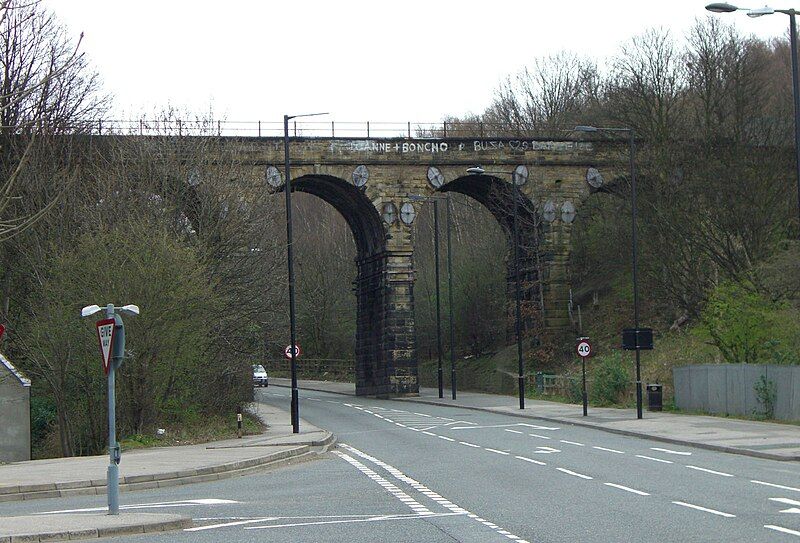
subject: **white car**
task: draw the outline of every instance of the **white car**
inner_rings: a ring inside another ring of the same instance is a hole
[[[266,371],[262,365],[253,365],[253,382],[254,386],[258,386],[267,387],[269,383],[268,375]]]

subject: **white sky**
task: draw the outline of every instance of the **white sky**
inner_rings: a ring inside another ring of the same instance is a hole
[[[438,122],[443,116],[482,112],[490,103],[493,92],[502,78],[518,71],[535,57],[567,49],[601,60],[616,52],[620,43],[652,26],[669,27],[680,38],[698,17],[706,17],[705,0],[674,0],[667,2],[620,0],[593,1],[485,0],[324,0],[216,0],[44,0],[46,4],[75,35],[85,32],[83,48],[116,100],[115,118],[130,118],[170,105],[202,113],[213,107],[216,117],[236,121],[280,121],[284,113],[293,114],[328,111],[336,121],[391,121]],[[718,16],[759,37],[786,35],[789,19],[781,13],[750,20],[743,12]],[[784,0],[774,7],[800,7],[797,0]]]

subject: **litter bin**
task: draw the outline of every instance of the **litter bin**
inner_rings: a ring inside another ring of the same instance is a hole
[[[647,384],[648,404],[648,411],[662,411],[663,401],[663,385],[659,384]]]

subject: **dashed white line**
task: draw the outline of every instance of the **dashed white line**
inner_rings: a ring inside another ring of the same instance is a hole
[[[768,486],[797,492],[800,492],[800,488],[791,487],[772,483],[755,480],[751,480],[752,483]]]
[[[581,446],[581,447],[585,446],[584,444],[576,442],[565,440],[559,440],[559,442],[567,444],[569,444],[577,446]]]
[[[428,435],[432,436],[436,436],[437,435],[433,433],[428,431],[422,431],[422,433]]]
[[[557,470],[570,475],[578,477],[584,479],[589,480],[593,479],[593,477],[575,472],[564,468],[558,467]]]
[[[413,414],[425,417],[430,417],[432,416],[427,414],[421,413],[413,412]]]
[[[800,531],[797,531],[789,529],[784,527],[773,525],[764,525],[765,528],[777,531],[791,535],[800,536]]]
[[[618,454],[625,454],[623,451],[607,448],[599,446],[593,446],[594,449],[610,452]]]
[[[662,463],[671,464],[675,462],[667,460],[666,460],[643,455],[641,455],[637,454],[636,457]]]
[[[475,448],[480,448],[480,446],[472,443],[461,441],[459,441],[460,444]]]
[[[503,455],[509,455],[509,453],[504,451],[497,450],[492,448],[485,448],[486,451],[492,452]]]
[[[439,438],[448,441],[453,442],[456,440],[446,436],[438,435]]]
[[[539,465],[547,465],[545,464],[547,463],[536,460],[522,456],[515,456],[515,458],[531,463]]]
[[[509,429],[505,429],[503,430],[510,433],[519,434],[523,434],[523,432],[515,430]]]
[[[774,501],[776,502],[794,506],[800,506],[800,502],[795,500],[793,500],[786,498],[769,498],[770,501]]]
[[[722,476],[727,477],[734,477],[734,475],[726,473],[708,469],[696,466],[690,465],[686,465],[687,468],[708,473]]]
[[[535,437],[548,440],[552,438],[550,437],[537,434],[529,433],[528,435],[532,437]]]
[[[666,453],[671,454],[687,456],[692,455],[692,453],[690,452],[680,451],[676,451],[668,449],[653,447],[649,448],[652,450]]]
[[[621,485],[613,483],[606,482],[604,485],[612,487],[632,493],[643,496],[648,496],[651,494]]]
[[[689,508],[709,513],[727,518],[734,518],[737,516],[732,514],[723,512],[684,502],[678,501],[674,501],[671,503],[678,505]]]

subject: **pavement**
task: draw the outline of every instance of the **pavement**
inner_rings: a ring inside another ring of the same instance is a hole
[[[252,408],[268,427],[263,434],[196,445],[161,447],[123,451],[120,466],[120,492],[168,487],[217,480],[246,474],[272,464],[312,453],[312,447],[325,447],[335,442],[334,435],[303,420],[299,434],[292,434],[289,413],[273,406],[258,403]],[[191,525],[191,519],[185,516],[134,512],[123,512],[117,516],[101,514],[60,514],[56,516],[25,515],[0,518],[0,543],[13,543],[25,541],[52,541],[180,529]],[[0,465],[0,502],[84,495],[101,495],[106,493],[107,455],[37,460]]]
[[[457,400],[450,399],[450,391],[445,391],[445,399],[438,398],[438,390],[431,388],[421,388],[419,396],[396,398],[408,402],[454,407],[587,427],[618,434],[645,438],[675,444],[687,445],[705,449],[782,461],[800,461],[800,426],[711,416],[656,412],[645,412],[642,419],[637,419],[635,409],[600,408],[590,407],[586,417],[582,416],[582,405],[526,399],[524,410],[520,410],[518,397],[472,392],[457,392]],[[353,383],[305,380],[299,380],[299,388],[354,396],[355,387]],[[282,387],[289,386],[289,379],[272,378],[271,385]]]

